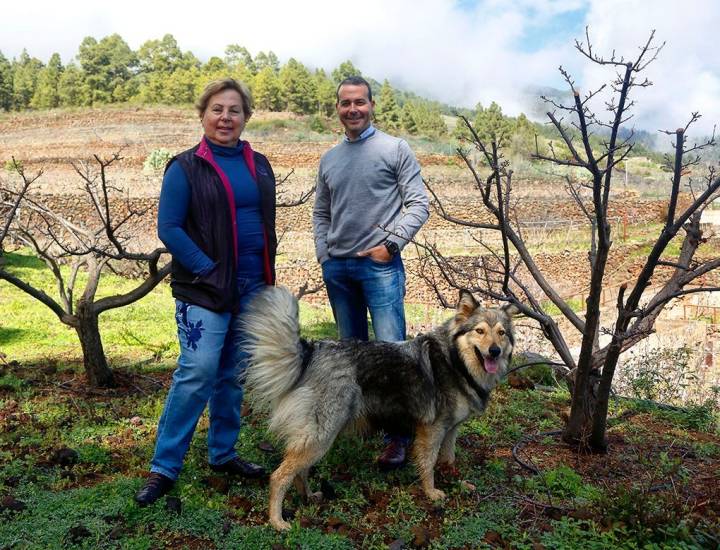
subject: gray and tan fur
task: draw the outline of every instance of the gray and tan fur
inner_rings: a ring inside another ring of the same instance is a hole
[[[455,439],[459,425],[473,413],[481,413],[486,407],[490,393],[508,368],[514,344],[512,322],[507,309],[483,309],[468,292],[461,292],[455,316],[440,326],[411,340],[397,343],[323,340],[310,342],[300,338],[297,300],[286,288],[270,287],[259,295],[250,306],[245,323],[250,336],[250,362],[246,374],[246,386],[257,405],[270,411],[270,430],[285,442],[284,460],[271,476],[269,514],[271,524],[279,530],[291,527],[282,517],[282,501],[292,481],[304,498],[323,496],[309,494],[307,480],[309,468],[325,455],[340,432],[348,427],[366,427],[398,433],[414,433],[413,456],[426,495],[433,500],[445,498],[445,494],[434,486],[434,469],[436,462],[453,464],[455,457]]]

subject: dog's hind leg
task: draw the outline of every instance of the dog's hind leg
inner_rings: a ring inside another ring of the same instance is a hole
[[[301,494],[303,489],[307,495],[307,473],[310,467],[325,454],[326,449],[304,448],[302,449],[287,449],[283,462],[270,476],[270,487],[269,520],[272,526],[278,530],[287,530],[292,526],[282,518],[282,504],[287,491],[291,483],[299,477],[302,485]]]
[[[418,469],[423,489],[429,499],[434,500],[444,499],[446,495],[443,491],[435,488],[434,481],[434,469],[438,456],[439,450],[446,433],[446,428],[440,423],[433,424],[419,424],[416,428],[416,433],[413,448],[414,460]]]
[[[455,461],[455,446],[458,426],[455,426],[449,430],[445,436],[439,451],[438,462],[439,464],[453,465]]]
[[[294,477],[294,485],[304,502],[313,502],[318,503],[322,501],[324,495],[321,490],[313,493],[310,492],[308,480],[309,469],[305,469]]]
[[[307,500],[309,493],[309,485],[308,480],[309,470],[305,469],[296,475],[293,482],[296,489],[303,501]]]

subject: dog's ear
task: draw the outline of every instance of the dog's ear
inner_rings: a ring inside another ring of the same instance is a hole
[[[510,303],[501,307],[502,311],[506,313],[507,315],[511,317],[517,315],[521,313],[521,309],[519,308],[517,304],[511,303]]]
[[[467,319],[480,305],[469,291],[461,288],[459,296],[456,314],[458,318]]]

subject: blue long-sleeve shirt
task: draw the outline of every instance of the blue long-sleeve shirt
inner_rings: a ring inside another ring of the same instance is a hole
[[[263,275],[263,266],[264,236],[260,206],[260,194],[256,183],[253,179],[243,157],[241,143],[236,147],[219,146],[208,141],[215,160],[230,182],[235,201],[237,221],[238,245],[238,271],[246,274]],[[185,223],[190,205],[191,195],[190,184],[179,162],[175,162],[168,169],[163,180],[158,209],[158,236],[175,259],[187,269],[197,275],[205,275],[214,269],[216,263],[204,253],[188,235],[185,229]]]

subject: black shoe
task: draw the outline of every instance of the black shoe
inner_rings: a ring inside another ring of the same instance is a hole
[[[230,460],[222,464],[218,465],[211,464],[210,467],[213,471],[231,474],[241,476],[247,478],[260,478],[265,476],[265,470],[262,466],[249,462],[243,460],[238,457],[235,457]]]
[[[140,506],[144,506],[152,504],[172,489],[175,481],[161,474],[153,472],[151,473],[143,487],[135,495],[135,500]]]
[[[390,471],[404,466],[407,462],[407,444],[404,439],[400,439],[392,438],[377,459],[378,466],[383,471]]]

